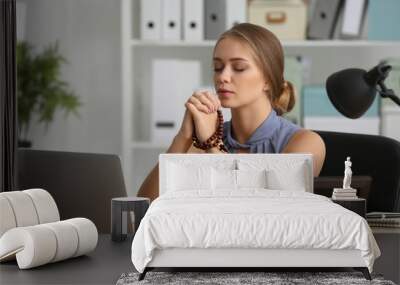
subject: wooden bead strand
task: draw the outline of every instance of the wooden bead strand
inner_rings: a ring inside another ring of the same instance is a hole
[[[218,125],[217,129],[213,135],[209,137],[206,141],[202,142],[201,143],[194,132],[192,136],[193,143],[195,147],[206,151],[212,148],[217,147],[222,152],[228,153],[226,152],[228,152],[226,148],[223,143],[223,116],[221,111],[217,109],[218,121]]]

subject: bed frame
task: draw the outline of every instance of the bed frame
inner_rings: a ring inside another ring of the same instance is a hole
[[[238,271],[247,271],[244,269],[257,268],[328,268],[349,267],[362,272],[367,281],[372,279],[364,260],[362,259],[360,250],[309,249],[276,249],[242,248],[209,248],[205,249],[195,248],[169,248],[155,250],[153,258],[144,270],[139,276],[139,280],[143,280],[147,272],[156,268],[227,268],[238,269]],[[242,158],[263,158],[268,159],[268,156],[281,156],[280,159],[303,159],[306,163],[306,174],[307,178],[305,187],[307,192],[313,192],[313,164],[311,154],[287,154],[283,155],[277,154],[161,154],[159,159],[160,177],[160,195],[165,192],[167,161],[199,159],[211,163],[215,160],[222,159],[229,161]]]
[[[240,271],[245,271],[250,268],[290,268],[303,267],[316,268],[349,267],[362,272],[367,281],[372,279],[359,250],[341,250],[319,249],[247,249],[231,248],[221,249],[212,248],[208,249],[186,248],[171,248],[161,250],[157,249],[154,253],[153,259],[139,276],[139,280],[143,280],[147,272],[157,268],[202,268],[206,267],[219,268],[234,268]]]

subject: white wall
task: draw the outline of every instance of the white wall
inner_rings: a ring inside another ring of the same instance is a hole
[[[43,125],[32,125],[29,135],[33,142],[33,148],[38,149],[64,150],[69,151],[110,153],[121,154],[121,75],[120,4],[119,0],[17,0],[27,3],[26,24],[25,36],[28,41],[40,50],[45,46],[58,40],[61,54],[68,60],[68,64],[62,68],[62,77],[80,98],[83,104],[79,111],[80,117],[70,116],[65,119],[63,111],[57,112],[55,119],[46,132]]]

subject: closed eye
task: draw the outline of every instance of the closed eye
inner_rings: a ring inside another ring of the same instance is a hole
[[[245,68],[235,68],[234,71],[238,72],[242,72],[246,70]],[[223,69],[224,68],[214,68],[214,72],[221,72]]]

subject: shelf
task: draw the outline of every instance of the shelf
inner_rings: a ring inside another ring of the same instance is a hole
[[[194,42],[178,41],[163,41],[159,40],[155,41],[145,40],[131,40],[131,45],[133,46],[146,47],[212,47],[214,46],[216,41],[209,40],[205,41]]]
[[[121,36],[122,54],[121,58],[122,66],[122,140],[123,165],[127,189],[137,189],[157,161],[158,154],[166,151],[171,143],[151,142],[150,124],[152,84],[150,77],[152,73],[152,59],[195,60],[201,62],[201,86],[212,85],[211,52],[217,40],[200,40],[195,42],[180,40],[143,40],[139,38],[140,32],[140,0],[121,0],[121,16],[122,31]],[[302,85],[323,85],[328,76],[341,69],[353,67],[368,69],[374,66],[383,59],[400,58],[400,41],[376,41],[364,39],[351,40],[335,39],[328,40],[281,40],[285,56],[302,58],[302,70],[301,79]],[[397,129],[400,110],[388,104],[382,110],[388,134],[399,135]]]
[[[357,40],[307,40],[301,41],[282,41],[283,47],[291,48],[304,47],[396,47],[400,48],[400,41],[379,41]],[[217,41],[213,40],[208,40],[196,42],[176,41],[172,41],[168,40],[164,41],[160,40],[153,41],[147,40],[134,39],[130,41],[132,46],[143,47],[213,47]]]

